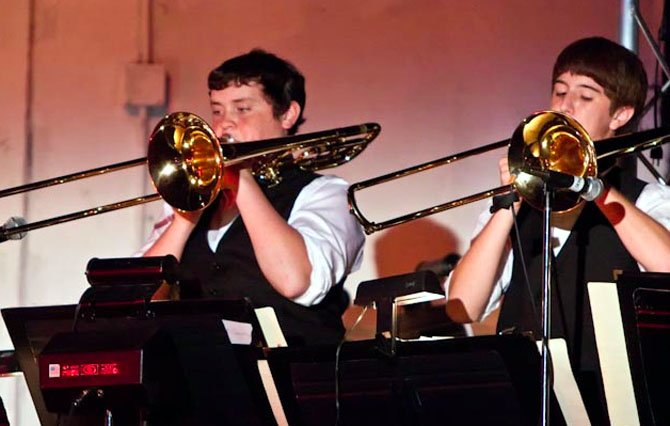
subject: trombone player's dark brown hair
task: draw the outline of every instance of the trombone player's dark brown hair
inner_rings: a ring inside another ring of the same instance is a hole
[[[288,135],[295,135],[300,125],[304,122],[303,113],[305,106],[306,98],[304,77],[293,64],[261,49],[255,49],[247,53],[227,60],[209,73],[208,80],[208,90],[221,90],[232,84],[239,85],[257,83],[261,85],[264,94],[273,109],[273,115],[277,118],[286,112],[293,100],[300,106],[300,114],[296,122],[288,131]]]
[[[567,46],[559,55],[554,66],[552,76],[552,85],[559,76],[566,72],[588,76],[604,88],[605,94],[611,101],[610,115],[623,106],[630,106],[634,108],[634,115],[628,123],[617,130],[615,134],[621,134],[636,131],[646,99],[647,87],[647,77],[642,63],[634,53],[620,45],[602,37],[591,37],[578,40]]]

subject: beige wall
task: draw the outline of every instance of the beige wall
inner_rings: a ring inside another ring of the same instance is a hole
[[[551,64],[558,51],[571,40],[592,34],[618,38],[619,2],[615,0],[569,1],[527,0],[485,1],[391,0],[289,1],[210,0],[4,0],[0,20],[0,50],[4,68],[0,74],[0,151],[3,157],[0,188],[144,156],[145,126],[142,112],[126,104],[125,65],[148,57],[165,66],[169,77],[169,110],[187,110],[209,117],[204,78],[210,69],[228,57],[259,46],[291,59],[306,74],[308,94],[305,132],[376,120],[384,127],[381,136],[356,160],[333,171],[352,182],[506,138],[528,113],[547,107]],[[158,205],[131,209],[35,231],[22,241],[0,244],[0,306],[73,304],[85,288],[84,268],[90,257],[126,257],[139,246]],[[352,292],[360,281],[411,271],[419,261],[465,250],[481,202],[369,236],[366,246],[366,259],[361,270],[351,276],[346,285]],[[361,203],[374,221],[483,190],[497,184],[496,163],[505,152],[494,152],[462,164],[361,195]],[[146,185],[144,170],[135,170],[2,200],[0,222],[15,214],[33,221],[139,195]],[[34,424],[25,394],[16,398],[18,385],[3,380],[0,388],[15,425]],[[642,10],[651,28],[656,31],[662,8],[661,0],[642,0]],[[641,54],[651,72],[653,64],[647,45],[641,40]],[[0,348],[12,347],[3,326],[0,330]],[[146,5],[154,6],[150,26],[146,17]],[[33,155],[27,163],[26,144],[31,142]],[[158,114],[149,116],[149,125],[156,121]]]

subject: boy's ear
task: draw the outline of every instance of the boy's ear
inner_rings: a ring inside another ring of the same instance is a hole
[[[635,109],[631,106],[622,106],[617,109],[612,115],[609,126],[612,131],[615,131],[627,124],[631,119],[635,113]]]
[[[300,115],[301,107],[296,101],[292,101],[289,106],[287,110],[282,114],[281,119],[281,123],[283,128],[288,130],[295,124],[297,120]]]

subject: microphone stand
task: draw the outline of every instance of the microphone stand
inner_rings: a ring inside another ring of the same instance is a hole
[[[551,203],[553,198],[554,192],[545,181],[544,188],[545,196],[543,226],[543,277],[542,300],[542,337],[541,354],[542,390],[541,413],[542,417],[540,425],[544,426],[549,426],[550,422],[551,373],[550,364],[549,342],[551,331],[551,265]]]

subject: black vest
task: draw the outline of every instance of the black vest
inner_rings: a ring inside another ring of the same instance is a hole
[[[588,370],[593,371],[598,368],[592,319],[586,286],[588,282],[597,281],[612,282],[614,270],[639,270],[637,263],[627,251],[611,225],[594,203],[587,203],[574,225],[571,233],[558,256],[552,259],[552,337],[562,337],[566,339],[574,371]],[[543,213],[524,204],[518,216],[521,245],[512,233],[514,259],[511,283],[505,294],[498,323],[498,331],[509,330],[538,332],[537,337],[541,336],[541,300],[543,269],[542,237],[543,233]],[[617,169],[608,174],[608,184],[618,188],[628,199],[636,200],[646,183],[633,177],[626,177]],[[526,264],[535,310],[530,302],[529,291],[526,285],[522,265],[522,253]]]
[[[589,415],[593,424],[608,424],[606,407],[597,355],[591,310],[587,290],[587,283],[594,281],[612,282],[614,270],[639,270],[637,263],[627,251],[611,225],[594,203],[587,203],[574,225],[571,233],[558,256],[552,258],[552,322],[551,337],[565,337],[572,367]],[[543,269],[543,213],[524,205],[518,215],[519,230],[521,243],[512,235],[514,259],[511,283],[505,294],[498,322],[498,331],[510,330],[535,332],[536,338],[541,338],[541,300]],[[608,184],[619,189],[629,200],[636,200],[646,184],[634,177],[627,176],[617,169],[608,174]],[[526,263],[530,289],[526,286],[522,264],[522,252]],[[530,302],[529,291],[534,302],[534,309]]]
[[[279,294],[264,277],[256,260],[251,242],[241,217],[235,219],[217,247],[216,253],[212,253],[206,237],[209,220],[214,211],[214,206],[206,211],[187,241],[181,261],[181,265],[193,274],[198,283],[198,290],[185,297],[194,297],[249,298],[255,307],[273,306],[283,332],[290,344],[306,343],[310,344],[339,342],[344,332],[341,316],[348,303],[348,297],[343,288],[343,281],[333,286],[323,301],[316,305],[307,307],[295,303]],[[301,190],[319,175],[290,168],[282,174],[283,179],[280,184],[268,188],[263,186],[263,191],[273,206],[287,220],[296,199]]]

